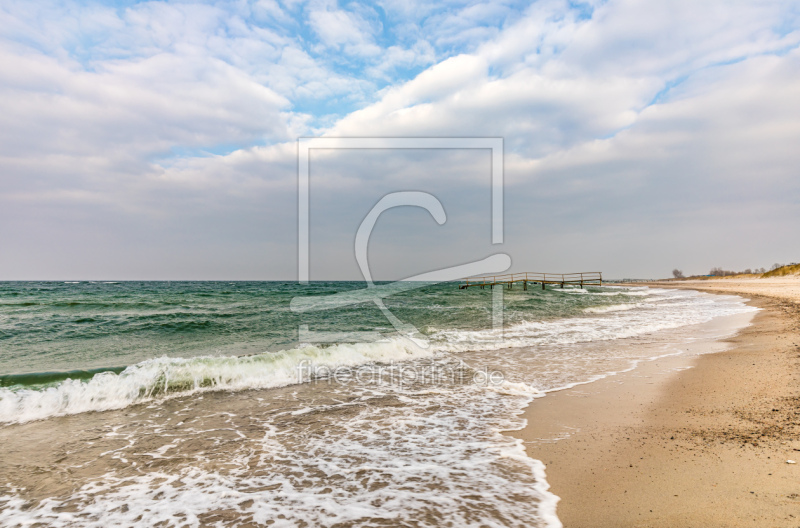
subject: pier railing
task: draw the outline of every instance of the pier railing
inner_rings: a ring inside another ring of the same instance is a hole
[[[498,284],[505,284],[510,286],[516,283],[522,283],[526,289],[528,283],[535,284],[555,284],[563,286],[567,284],[577,284],[581,286],[591,284],[599,285],[602,284],[602,272],[585,272],[561,274],[551,273],[524,272],[514,274],[492,275],[468,278],[463,280],[460,284],[460,289],[464,289],[475,286],[482,287],[489,286],[491,287]]]

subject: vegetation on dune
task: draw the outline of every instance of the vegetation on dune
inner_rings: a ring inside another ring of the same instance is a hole
[[[761,275],[762,278],[777,277],[796,274],[800,274],[800,264],[793,263],[791,264],[782,266],[775,268],[774,266],[772,270]]]
[[[717,267],[712,268],[707,275],[694,275],[686,277],[682,271],[676,268],[672,272],[674,279],[679,280],[683,279],[702,280],[724,278],[759,278],[780,277],[790,275],[800,275],[800,264],[794,262],[786,265],[775,263],[768,272],[765,268],[746,269],[742,271],[732,271]]]

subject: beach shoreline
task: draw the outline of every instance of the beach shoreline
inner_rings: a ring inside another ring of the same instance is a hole
[[[566,528],[648,526],[656,527],[713,526],[800,526],[800,464],[788,464],[787,460],[800,461],[800,296],[769,285],[758,292],[759,283],[743,284],[697,281],[705,284],[667,283],[648,284],[659,287],[685,288],[725,294],[738,293],[751,297],[749,303],[762,309],[737,335],[717,342],[728,350],[691,351],[686,354],[644,362],[635,369],[590,384],[555,392],[535,401],[525,410],[526,428],[508,434],[522,440],[529,456],[544,462],[551,492],[561,498],[556,512]]]

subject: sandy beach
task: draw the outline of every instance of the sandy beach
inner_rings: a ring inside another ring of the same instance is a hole
[[[552,492],[560,497],[557,514],[566,528],[599,527],[676,527],[680,526],[771,527],[800,527],[800,466],[787,461],[800,461],[800,277],[772,279],[684,281],[651,284],[658,287],[687,288],[717,293],[737,293],[752,299],[749,303],[762,309],[743,332],[716,345],[729,350],[698,355],[709,350],[689,350],[689,354],[648,362],[631,371],[590,384],[550,394],[525,410],[528,426],[515,434],[522,439],[530,456],[544,461]]]

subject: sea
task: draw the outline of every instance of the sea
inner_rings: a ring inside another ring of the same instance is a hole
[[[459,289],[458,283],[416,283],[375,300],[363,282],[179,282],[65,281],[0,283],[0,526],[298,527],[558,527],[557,497],[549,491],[545,466],[507,433],[525,427],[522,411],[553,392],[634,369],[641,362],[684,353],[687,342],[725,337],[739,329],[734,325],[708,327],[708,323],[756,311],[740,297],[630,285],[565,286]],[[317,304],[319,311],[297,308]]]

